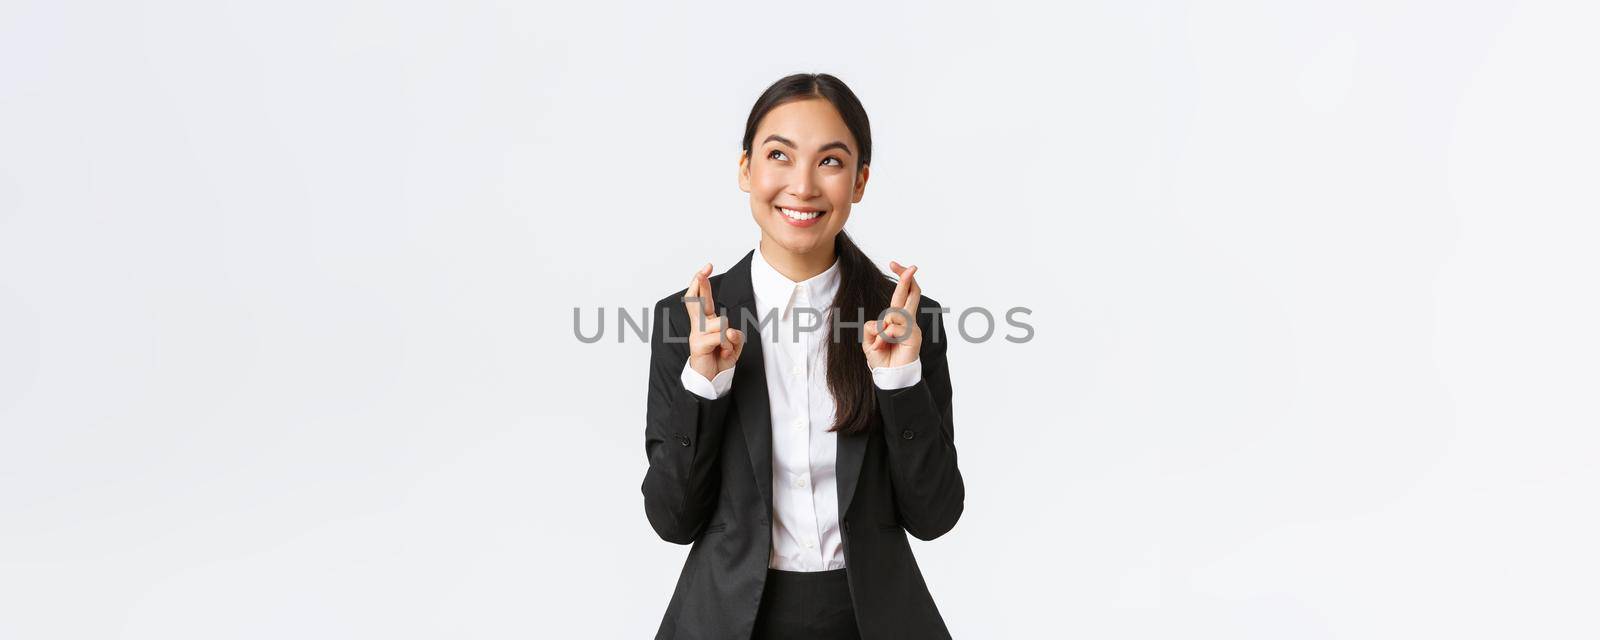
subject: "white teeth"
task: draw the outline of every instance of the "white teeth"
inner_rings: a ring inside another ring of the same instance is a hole
[[[799,212],[780,207],[778,207],[783,214],[792,219],[799,221],[804,221],[813,219],[821,215],[824,212]]]

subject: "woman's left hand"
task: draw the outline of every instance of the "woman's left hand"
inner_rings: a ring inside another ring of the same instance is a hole
[[[922,335],[916,319],[920,301],[920,288],[914,278],[917,266],[903,266],[891,260],[890,267],[900,278],[892,297],[889,308],[881,317],[883,321],[875,320],[867,322],[863,329],[863,348],[869,367],[893,367],[911,363],[919,357]]]

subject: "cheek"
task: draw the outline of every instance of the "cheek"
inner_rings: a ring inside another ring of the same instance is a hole
[[[832,176],[827,180],[825,189],[828,198],[836,204],[846,206],[850,203],[853,186],[852,175],[842,175]]]
[[[756,170],[750,174],[751,196],[767,199],[777,193],[783,187],[783,182],[775,172]]]

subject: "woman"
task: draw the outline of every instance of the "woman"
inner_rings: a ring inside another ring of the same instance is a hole
[[[657,302],[654,315],[646,438],[649,467],[642,486],[647,517],[660,538],[692,546],[656,637],[660,639],[889,638],[948,638],[948,632],[921,575],[905,534],[929,541],[952,529],[963,511],[964,487],[953,442],[950,382],[940,304],[920,294],[913,267],[890,262],[898,282],[881,273],[842,230],[867,183],[872,145],[866,112],[848,86],[828,74],[799,74],[776,81],[754,104],[744,131],[738,179],[760,232],[758,246],[725,273],[712,277],[710,263],[695,273],[688,287]]]

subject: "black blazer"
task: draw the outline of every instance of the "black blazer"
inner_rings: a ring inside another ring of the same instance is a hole
[[[688,317],[681,290],[657,302],[654,308],[645,443],[649,466],[642,484],[646,516],[661,539],[692,545],[656,636],[657,640],[749,639],[764,586],[771,546],[772,488],[771,428],[761,340],[754,321],[740,328],[741,317],[756,318],[750,273],[753,250],[725,273],[709,278],[718,310],[747,335],[730,393],[709,401],[685,389],[680,377],[688,356]],[[923,579],[905,534],[929,541],[951,530],[964,510],[964,486],[953,441],[950,380],[946,357],[949,340],[941,315],[919,312],[915,318],[923,332],[921,381],[910,387],[889,391],[874,388],[883,427],[857,436],[837,436],[837,487],[843,549],[852,601],[863,640],[949,638],[948,632]],[[938,309],[939,303],[923,295],[920,309]]]

